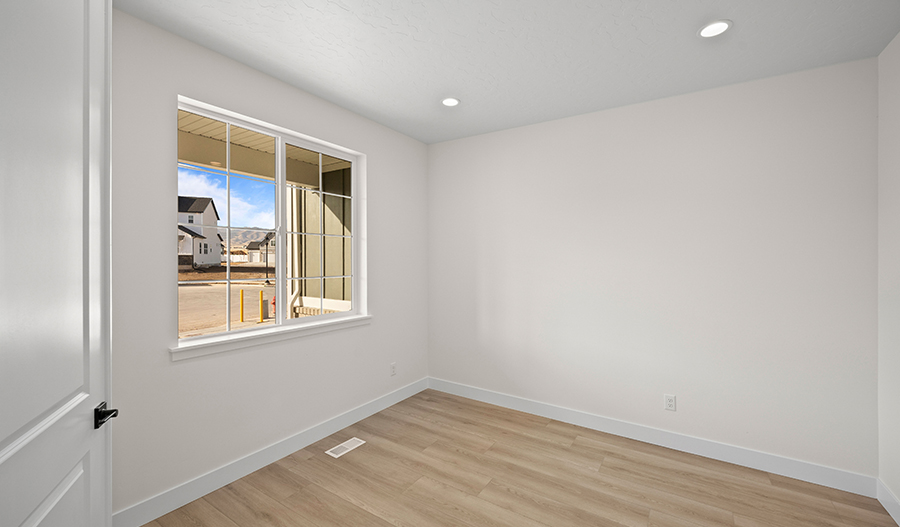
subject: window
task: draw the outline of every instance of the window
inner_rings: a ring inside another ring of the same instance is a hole
[[[178,342],[233,335],[318,326],[365,316],[363,303],[353,296],[359,288],[360,245],[353,232],[359,216],[355,208],[361,192],[357,166],[360,156],[295,133],[205,105],[181,101],[178,114],[178,217],[186,219],[186,224],[178,223],[179,235],[204,240],[202,254],[195,255],[189,266],[179,244],[178,300],[179,304]],[[209,240],[221,240],[221,252],[208,250]]]

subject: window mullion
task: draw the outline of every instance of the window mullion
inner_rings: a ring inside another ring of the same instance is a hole
[[[231,177],[231,124],[226,122],[226,208],[226,236],[227,240],[226,257],[226,311],[225,315],[226,321],[226,332],[231,330],[231,236],[231,193],[230,189]]]
[[[361,294],[359,272],[361,264],[361,252],[359,248],[361,237],[359,231],[360,217],[362,213],[359,197],[358,188],[359,184],[358,171],[358,163],[354,162],[351,166],[351,276],[351,310],[356,313],[361,312],[361,307],[364,301],[364,295]]]
[[[276,202],[275,206],[276,212],[276,258],[277,264],[276,273],[276,290],[275,294],[276,302],[276,325],[282,324],[286,318],[287,293],[286,272],[287,265],[286,244],[287,235],[286,218],[286,202],[287,198],[286,177],[286,150],[283,136],[278,135],[276,139]]]
[[[320,298],[319,315],[324,314],[325,282],[324,280],[325,274],[325,246],[324,242],[325,236],[325,212],[324,201],[325,197],[324,190],[322,164],[322,154],[320,151],[318,154],[319,189],[320,193],[319,206],[320,233],[319,240],[320,246],[319,250],[320,256]]]

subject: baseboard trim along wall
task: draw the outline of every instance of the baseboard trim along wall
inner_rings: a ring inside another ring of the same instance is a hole
[[[139,527],[184,505],[361,420],[428,388],[604,432],[740,465],[878,499],[895,520],[900,524],[900,500],[877,478],[716,442],[688,436],[631,423],[440,379],[426,377],[308,429],[293,436],[123,510],[113,514],[113,527]]]
[[[892,517],[896,523],[900,524],[900,501],[884,484],[880,479],[877,484],[877,499]]]
[[[429,388],[499,406],[525,412],[592,429],[657,445],[809,482],[874,498],[876,494],[876,478],[779,456],[630,423],[514,396],[435,378],[429,378]]]
[[[113,519],[113,527],[139,527],[149,522],[280,459],[422,391],[428,387],[428,377],[415,382],[310,428],[295,435],[210,472],[114,514]]]

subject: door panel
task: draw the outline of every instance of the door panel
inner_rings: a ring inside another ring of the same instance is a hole
[[[0,522],[3,527],[23,525],[25,520],[40,508],[41,504],[52,500],[53,492],[72,470],[75,466],[82,466],[85,457],[90,449],[90,437],[93,431],[91,423],[84,419],[89,397],[82,393],[37,426],[29,430],[10,450],[6,459],[0,459],[0,509],[3,513]]]
[[[4,3],[0,24],[0,152],[0,236],[13,257],[0,258],[0,527],[67,525],[101,527],[110,525],[108,459],[109,427],[93,430],[93,408],[108,397],[108,213],[108,63],[109,0],[15,0]]]
[[[80,461],[77,466],[67,475],[35,512],[34,516],[26,521],[25,525],[38,525],[42,527],[66,527],[72,525],[89,525],[88,509],[83,505],[87,502],[89,485],[87,479],[85,467],[86,463]]]
[[[47,414],[66,396],[83,385],[83,298],[83,249],[82,200],[72,198],[83,194],[84,104],[84,6],[79,2],[39,2],[12,1],[11,13],[4,4],[2,39],[2,115],[20,126],[3,128],[2,183],[3,206],[0,210],[0,233],[11,242],[28,238],[37,230],[54,234],[40,237],[36,244],[24,243],[32,258],[3,258],[0,267],[4,291],[0,320],[4,348],[42,350],[38,353],[3,352],[0,367],[0,400],[17,402],[4,410],[0,422],[0,436],[5,438],[38,415]]]

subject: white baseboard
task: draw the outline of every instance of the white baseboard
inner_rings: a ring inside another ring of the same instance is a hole
[[[814,483],[878,499],[895,520],[900,524],[900,502],[894,494],[876,478],[802,461],[648,427],[440,379],[427,377],[422,379],[297,434],[293,436],[123,510],[113,514],[113,527],[139,527],[213,491],[407,398],[428,388],[609,433]]]
[[[882,505],[898,525],[900,525],[900,501],[884,484],[880,479],[877,485],[877,498]]]
[[[576,425],[694,454],[809,482],[870,497],[876,497],[876,478],[802,461],[648,427],[536,401],[431,377],[429,381],[429,387],[436,390]]]
[[[210,472],[130,507],[113,514],[113,527],[138,527],[147,523],[284,457],[403,400],[427,388],[429,383],[427,377],[422,379],[310,428],[293,436]]]

